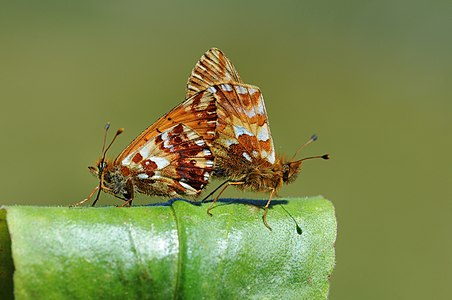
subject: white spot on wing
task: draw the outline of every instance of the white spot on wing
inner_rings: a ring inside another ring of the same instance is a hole
[[[246,129],[243,127],[239,125],[234,125],[234,128],[235,134],[237,138],[242,135],[244,134],[250,136],[254,136],[254,134],[250,132]]]
[[[228,84],[222,84],[221,87],[223,90],[224,91],[232,91],[232,87]]]
[[[257,90],[253,88],[249,88],[249,93],[250,95],[254,94]]]
[[[130,165],[131,161],[131,158],[133,153],[131,154],[130,154],[125,158],[122,160],[121,164],[124,166]]]
[[[161,133],[161,137],[163,141],[169,140],[168,139],[168,133],[166,130],[162,135]]]
[[[180,186],[182,186],[187,189],[191,191],[195,191],[196,193],[196,189],[195,189],[189,185],[181,181],[178,182],[182,185]]]
[[[204,148],[203,153],[205,156],[209,156],[212,155],[211,151],[207,149],[205,149]]]
[[[159,170],[164,168],[170,164],[170,162],[165,158],[153,156],[148,159],[158,164],[157,165],[157,169]]]
[[[258,156],[259,158],[259,152],[255,150],[254,149],[252,153],[253,155],[253,156],[257,158]]]
[[[247,93],[247,89],[245,87],[238,85],[236,85],[235,88],[237,93],[240,94],[245,94]]]
[[[276,163],[275,162],[275,153],[273,148],[270,154],[267,158],[268,161],[272,164]]]
[[[269,133],[267,124],[264,124],[258,128],[258,132],[257,136],[258,140],[263,141],[268,141],[270,137],[269,138]]]
[[[225,141],[227,147],[228,147],[234,144],[239,144],[237,140],[233,139],[229,139]]]
[[[142,173],[141,173],[136,176],[140,179],[145,179],[149,178],[149,175]]]
[[[208,180],[210,176],[209,172],[205,172],[204,175],[204,180],[207,181],[208,181]]]
[[[204,146],[205,144],[204,140],[196,140],[195,143],[199,146]]]
[[[165,140],[163,143],[164,148],[172,148],[172,145],[171,145],[169,140]]]
[[[257,113],[260,115],[265,115],[264,98],[263,100],[262,94],[258,102],[257,109]]]
[[[212,94],[216,93],[216,91],[217,91],[215,87],[212,86],[208,88],[209,92],[213,93]]]
[[[244,158],[251,162],[252,160],[252,159],[248,153],[244,152],[242,153],[243,157],[246,157]]]
[[[190,76],[197,78],[201,80],[203,80],[203,78],[197,73],[192,73],[192,75]]]
[[[157,175],[153,175],[155,176],[150,177],[155,180],[161,180],[166,178],[163,176]]]
[[[140,155],[144,158],[147,158],[150,154],[150,148],[145,146],[146,147],[144,147],[139,151]]]
[[[255,108],[249,108],[251,109],[247,109],[246,108],[245,113],[249,118],[253,118],[256,114],[255,110],[253,109]]]

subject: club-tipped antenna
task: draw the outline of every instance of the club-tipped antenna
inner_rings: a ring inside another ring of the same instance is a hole
[[[306,146],[310,144],[318,139],[318,136],[315,134],[313,134],[310,138],[309,140],[299,147],[293,156],[291,160],[291,161],[294,160],[298,153]]]
[[[115,135],[110,143],[106,149],[105,148],[104,156],[104,158],[107,152],[110,148],[116,139],[124,130],[124,128],[119,128],[121,129],[118,129]]]
[[[107,147],[105,149],[106,142],[106,138],[107,132],[110,126],[110,125],[108,122],[105,127],[104,141],[102,151],[102,160],[100,161],[104,162],[106,155],[106,154],[116,139],[124,130],[124,128],[122,128],[118,129],[115,135]]]
[[[330,159],[330,158],[329,154],[323,154],[325,155],[312,156],[303,158],[298,161],[303,161],[311,159],[318,159],[320,158],[326,160]]]
[[[101,153],[103,154],[105,149],[107,134],[108,130],[110,127],[110,122],[107,122],[104,128],[104,133],[103,144]]]

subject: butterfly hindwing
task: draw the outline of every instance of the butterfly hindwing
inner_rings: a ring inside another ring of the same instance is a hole
[[[260,91],[257,87],[243,84],[222,84],[210,88],[216,99],[218,108],[217,112],[218,116],[217,137],[216,142],[226,147],[234,148],[234,153],[240,155],[250,163],[255,159],[263,159],[273,164],[275,160],[275,152],[268,122],[267,114],[265,108],[264,100]]]
[[[272,165],[275,161],[275,153],[263,97],[258,87],[243,83],[234,66],[220,49],[210,48],[201,58],[195,66],[188,81],[186,96],[191,97],[196,93],[206,90],[214,95],[216,102],[218,119],[217,124],[217,136],[214,142],[229,150],[231,154],[251,162],[255,159],[264,159]]]

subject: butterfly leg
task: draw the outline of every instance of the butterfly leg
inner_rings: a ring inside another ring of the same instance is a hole
[[[81,205],[90,200],[95,193],[97,190],[98,192],[99,186],[96,186],[93,190],[89,195],[89,196],[81,201],[78,202],[72,205],[69,206],[71,207],[76,207]]]
[[[269,229],[272,230],[270,226],[268,224],[267,220],[267,216],[268,208],[275,193],[276,189],[272,188],[269,199],[267,203],[264,208],[265,209],[263,217],[263,221],[265,226]]]
[[[122,205],[118,206],[119,207],[128,207],[132,206],[132,203],[133,199],[128,199],[128,200],[123,198],[119,198],[125,201]]]
[[[132,202],[134,198],[134,189],[133,184],[131,180],[128,180],[126,184],[126,193],[122,194],[125,196],[123,197],[116,195],[115,196],[120,199],[124,200],[125,202],[121,205],[118,207],[128,207],[132,206]]]
[[[221,188],[226,184],[229,183],[229,180],[226,180],[217,187],[210,193],[205,197],[202,200],[203,203],[214,194]]]
[[[227,181],[227,183],[220,191],[207,210],[207,212],[211,217],[212,215],[212,213],[210,212],[213,207],[213,206],[217,201],[226,188],[232,185],[240,185],[246,183],[242,181],[235,182]]]

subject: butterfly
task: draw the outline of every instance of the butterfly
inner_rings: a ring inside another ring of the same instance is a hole
[[[75,205],[81,205],[90,199],[97,192],[96,198],[92,205],[96,204],[101,191],[111,194],[120,199],[127,201],[122,205],[131,205],[136,193],[166,197],[185,196],[196,197],[207,184],[212,173],[214,164],[214,158],[209,146],[215,135],[217,117],[215,99],[211,93],[203,92],[192,96],[163,116],[131,142],[113,161],[106,159],[106,153],[117,137],[124,129],[119,129],[109,145],[105,149],[107,132],[109,124],[105,127],[104,140],[101,157],[95,165],[88,168],[99,179],[99,183],[87,198]]]
[[[215,157],[215,164],[213,176],[227,180],[216,189],[223,187],[208,209],[208,214],[222,193],[227,187],[233,185],[239,188],[253,191],[271,193],[264,209],[263,222],[270,229],[267,220],[267,213],[272,199],[283,185],[293,182],[301,170],[302,162],[309,159],[317,158],[330,159],[328,154],[304,158],[299,160],[286,160],[281,156],[275,154],[275,150],[271,134],[263,96],[259,87],[243,83],[233,65],[220,49],[212,48],[206,52],[196,64],[187,82],[186,97],[191,97],[204,90],[208,90],[215,99],[218,117],[217,122],[216,135],[212,142],[211,150]],[[299,150],[308,144],[316,140],[317,136],[313,135]]]

